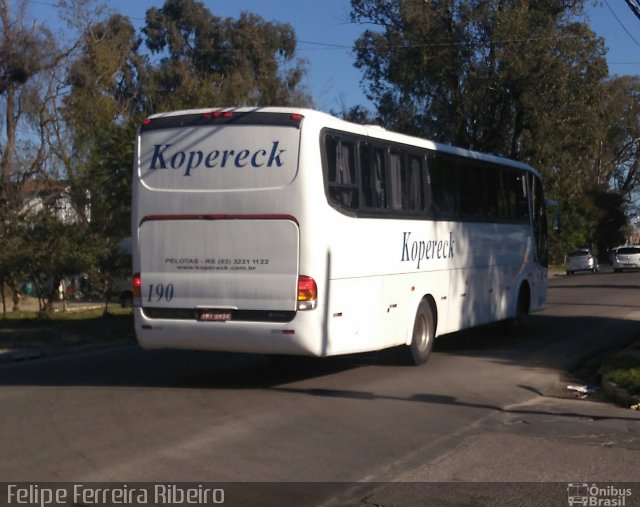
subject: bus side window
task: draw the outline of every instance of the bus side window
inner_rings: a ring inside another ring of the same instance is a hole
[[[500,181],[499,176],[499,169],[496,167],[482,167],[483,177],[482,195],[483,211],[485,219],[495,220],[500,218],[498,207],[498,197],[497,192],[499,188]]]
[[[425,181],[422,160],[419,156],[413,155],[398,151],[391,151],[389,158],[392,205],[392,209],[399,210],[418,211],[424,209],[424,191],[423,182]]]
[[[448,158],[435,156],[429,159],[430,188],[432,199],[432,213],[437,217],[451,218],[456,216],[460,209],[459,204],[460,200],[459,171],[453,160]]]
[[[385,158],[384,150],[373,147],[367,143],[360,143],[360,164],[361,180],[364,206],[368,208],[382,209],[387,208],[387,186],[386,181]]]
[[[526,181],[523,175],[513,170],[505,170],[501,176],[501,207],[503,208],[504,218],[509,221],[522,223],[528,221],[529,214],[528,209],[528,204],[526,192]]]
[[[397,210],[407,209],[406,203],[407,199],[407,189],[405,185],[405,175],[406,171],[403,154],[401,152],[391,151],[389,157],[389,170],[391,186],[391,205],[392,209]]]
[[[498,214],[499,218],[504,221],[508,221],[512,219],[511,212],[511,206],[509,198],[510,196],[507,185],[508,171],[500,169],[497,174],[498,180],[496,185]]]
[[[369,144],[361,142],[359,146],[359,158],[361,181],[361,188],[363,203],[363,207],[368,208],[375,207],[374,204],[375,200],[374,189],[372,165],[371,154],[371,148]]]
[[[548,246],[547,225],[546,204],[541,181],[536,175],[529,174],[529,186],[531,193],[533,219],[532,221],[538,257],[538,260],[543,267],[548,267]]]
[[[527,186],[526,179],[523,173],[518,176],[519,189],[517,187],[517,220],[521,222],[529,222],[529,205],[527,193]]]
[[[373,163],[374,185],[374,189],[377,201],[377,208],[387,208],[388,204],[387,195],[387,189],[385,159],[384,149],[374,148],[373,153]]]
[[[482,188],[483,184],[482,177],[482,173],[480,169],[467,163],[460,162],[459,168],[460,176],[460,208],[461,216],[466,219],[479,219],[482,215]]]
[[[329,194],[331,200],[342,206],[352,209],[358,209],[358,190],[356,176],[355,143],[334,136],[328,135],[325,139],[326,161],[327,165]]]
[[[406,208],[412,210],[424,210],[424,185],[425,181],[422,160],[420,157],[410,154],[409,159],[406,183],[407,192],[406,199]]]

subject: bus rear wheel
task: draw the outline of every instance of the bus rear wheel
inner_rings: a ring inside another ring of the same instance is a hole
[[[420,304],[416,313],[413,329],[411,344],[405,347],[405,359],[408,364],[419,365],[426,363],[430,355],[433,345],[435,334],[435,321],[432,308],[427,300],[423,300]]]
[[[527,286],[521,287],[519,292],[514,315],[502,323],[503,330],[510,335],[520,331],[525,327],[525,323],[529,314],[530,300],[530,294]]]

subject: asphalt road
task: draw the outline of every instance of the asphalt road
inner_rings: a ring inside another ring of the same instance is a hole
[[[308,359],[276,360],[252,356],[164,351],[146,352],[133,347],[0,366],[0,476],[4,482],[37,481],[101,482],[174,481],[225,483],[233,494],[249,496],[236,504],[228,494],[226,505],[362,504],[381,505],[509,505],[517,484],[479,488],[483,482],[541,483],[522,487],[521,494],[537,506],[544,495],[566,506],[567,483],[640,480],[640,414],[605,403],[570,398],[567,373],[597,355],[623,346],[640,333],[640,273],[562,276],[550,281],[548,309],[531,317],[526,328],[514,337],[493,326],[439,338],[430,361],[423,367],[398,366],[393,351],[319,360]],[[301,483],[295,485],[231,484],[240,481]],[[474,481],[457,488],[444,487],[450,481]],[[625,505],[640,499],[640,485]]]

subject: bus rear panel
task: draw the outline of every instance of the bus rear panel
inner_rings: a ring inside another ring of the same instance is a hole
[[[300,210],[294,186],[298,173],[301,115],[246,112],[237,111],[189,112],[152,117],[138,130],[133,212],[136,332],[139,343],[145,348],[184,348],[188,349],[309,354],[321,355],[318,337],[305,341],[309,326],[296,314],[315,309],[317,302],[317,287],[313,278],[300,273],[300,228],[296,215]]]

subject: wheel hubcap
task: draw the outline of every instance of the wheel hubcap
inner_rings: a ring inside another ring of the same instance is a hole
[[[427,325],[426,320],[421,314],[416,321],[414,333],[414,340],[418,349],[422,350],[426,349],[429,340],[428,333],[428,329]]]

